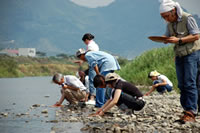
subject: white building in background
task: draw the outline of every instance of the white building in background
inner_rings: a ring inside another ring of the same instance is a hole
[[[36,49],[34,48],[19,48],[18,51],[18,55],[21,56],[26,56],[35,57],[36,55]]]

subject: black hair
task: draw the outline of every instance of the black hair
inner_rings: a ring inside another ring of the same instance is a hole
[[[85,75],[89,75],[89,68],[84,71]]]
[[[88,33],[84,34],[84,36],[82,38],[82,39],[85,43],[86,39],[88,40],[90,40],[94,39],[94,36],[92,34]]]
[[[52,79],[52,80],[55,84],[56,80],[56,75],[54,75]]]
[[[80,59],[80,58],[81,54],[76,57]]]
[[[151,72],[148,73],[148,78],[151,78],[150,74]]]
[[[105,77],[101,75],[96,75],[94,78],[93,83],[95,88],[99,87],[100,86],[104,85],[103,81],[104,83],[105,81]]]

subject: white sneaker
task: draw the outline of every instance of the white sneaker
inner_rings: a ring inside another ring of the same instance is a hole
[[[85,104],[91,105],[95,105],[97,103],[93,100],[87,100],[89,101],[85,102]]]

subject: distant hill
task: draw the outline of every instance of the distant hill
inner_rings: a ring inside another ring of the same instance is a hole
[[[60,53],[73,54],[81,47],[86,48],[81,39],[83,34],[87,32],[91,32],[96,36],[95,40],[99,45],[101,50],[108,51],[128,58],[132,58],[151,48],[159,47],[163,47],[163,44],[155,43],[147,39],[148,36],[153,35],[162,35],[165,31],[165,22],[161,18],[158,11],[159,3],[155,0],[151,1],[137,0],[117,0],[108,6],[100,8],[88,8],[79,6],[67,0],[60,0],[58,1],[52,0],[1,0],[0,5],[0,48],[31,47],[37,48],[37,50],[45,52],[49,55],[54,55]]]

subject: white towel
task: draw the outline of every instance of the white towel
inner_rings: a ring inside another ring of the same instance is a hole
[[[159,0],[160,4],[160,13],[163,13],[168,12],[175,8],[177,9],[177,14],[180,19],[182,16],[182,12],[183,12],[181,7],[179,3],[177,2],[175,2],[171,0]]]

